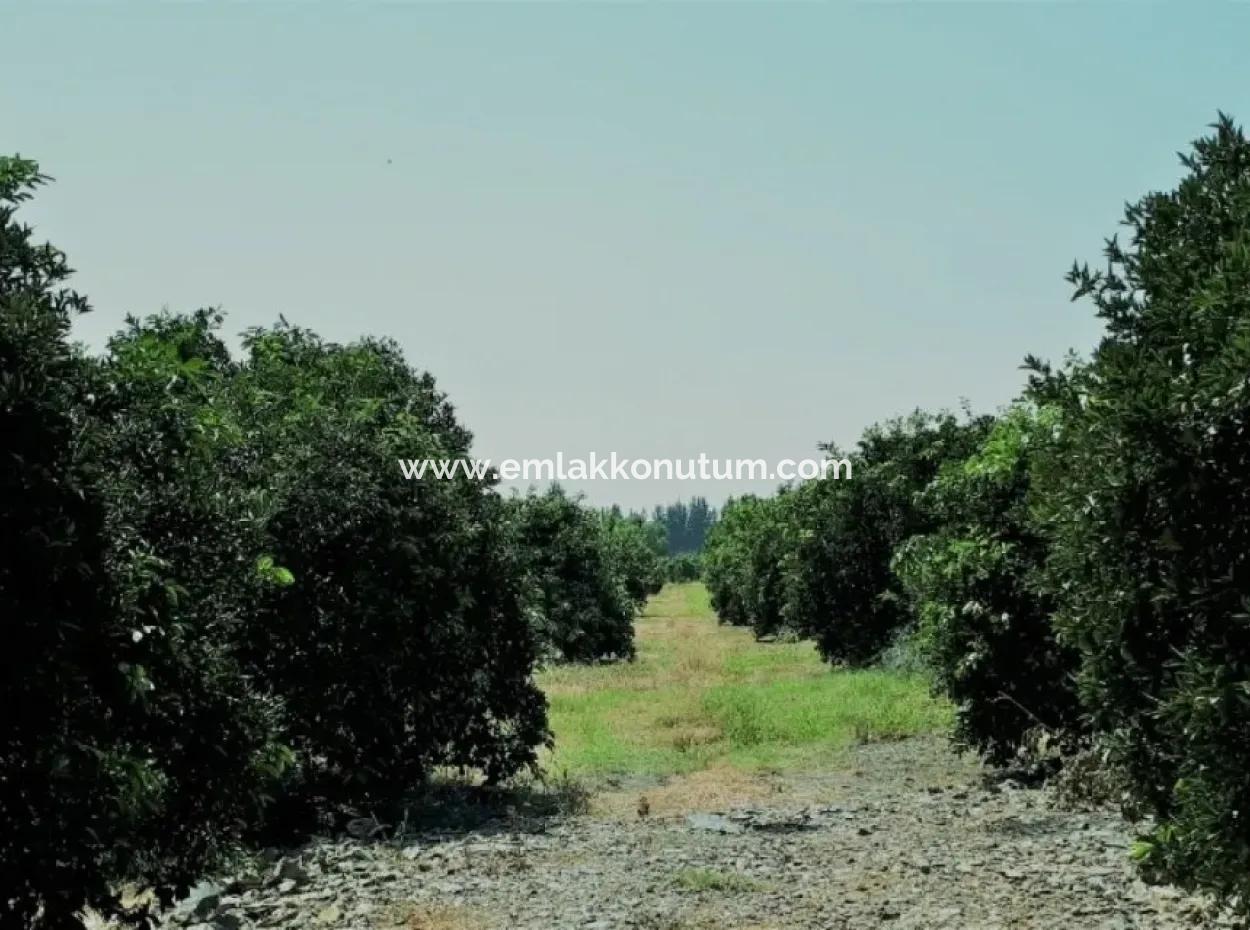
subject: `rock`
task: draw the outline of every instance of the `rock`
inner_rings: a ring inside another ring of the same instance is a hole
[[[181,904],[182,920],[198,930],[366,930],[443,925],[421,915],[447,913],[448,926],[507,927],[511,930],[670,930],[677,927],[767,927],[779,930],[892,927],[902,930],[1002,930],[1009,927],[1102,930],[1230,930],[1232,922],[1207,915],[1203,899],[1142,884],[1124,857],[1133,832],[1113,814],[1054,810],[1045,790],[1004,787],[997,795],[979,788],[976,767],[956,759],[941,740],[914,740],[855,749],[864,773],[786,773],[784,790],[746,810],[691,814],[676,823],[658,816],[621,822],[559,815],[540,824],[493,821],[477,830],[419,832],[397,845],[324,838],[298,852],[271,855],[262,883],[234,880],[224,896],[216,886],[197,887],[196,900],[210,899],[208,913],[196,916],[191,899]],[[677,881],[683,872],[700,873],[711,890],[691,891]],[[948,786],[937,793],[926,788],[936,781]],[[632,803],[638,788],[622,787]]]
[[[697,813],[689,815],[686,819],[687,824],[693,829],[725,834],[734,834],[744,832],[744,828],[725,817],[714,814]]]
[[[298,884],[305,884],[309,879],[309,872],[297,860],[289,858],[281,858],[275,866],[273,874],[275,879],[292,881]]]
[[[238,895],[261,886],[263,882],[261,877],[252,873],[234,876],[226,885],[225,890],[228,894]]]
[[[172,923],[189,924],[202,921],[213,914],[220,905],[224,890],[221,885],[210,881],[201,881],[192,887],[187,897],[178,904],[170,918]]]
[[[343,914],[342,909],[336,904],[332,904],[323,908],[317,913],[316,918],[317,923],[322,924],[333,924],[341,920]]]

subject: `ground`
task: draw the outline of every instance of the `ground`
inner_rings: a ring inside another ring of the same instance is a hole
[[[550,699],[557,748],[544,760],[549,780],[485,799],[466,788],[446,787],[432,819],[387,824],[367,819],[348,825],[351,836],[324,840],[270,860],[221,885],[204,884],[182,905],[173,922],[218,930],[261,927],[439,930],[803,930],[888,927],[907,928],[1117,930],[1214,926],[1203,902],[1137,881],[1128,856],[1133,831],[1112,811],[1078,812],[1058,809],[1050,793],[990,779],[974,760],[953,754],[944,736],[950,709],[929,697],[923,679],[887,671],[845,672],[823,666],[808,643],[755,643],[748,632],[717,626],[701,585],[671,586],[653,600],[638,626],[639,658],[631,665],[550,669],[540,679]]]
[[[950,709],[930,696],[927,682],[916,676],[876,670],[831,672],[809,642],[757,643],[749,630],[717,624],[702,584],[670,585],[650,602],[636,626],[638,656],[635,662],[596,666],[562,666],[545,671],[538,679],[550,703],[550,718],[556,741],[554,752],[542,760],[545,770],[556,776],[567,776],[593,787],[595,812],[633,811],[640,797],[634,788],[646,788],[652,814],[681,813],[690,807],[758,801],[771,795],[777,774],[844,768],[846,750],[854,745],[946,731],[950,720]]]

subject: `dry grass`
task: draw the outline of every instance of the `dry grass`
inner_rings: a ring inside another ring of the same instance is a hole
[[[697,811],[715,811],[754,805],[776,797],[780,789],[780,781],[769,774],[747,771],[722,763],[705,769],[669,778],[663,784],[641,791],[634,789],[605,789],[594,796],[590,809],[593,815],[620,820],[636,819],[640,798],[645,797],[648,803],[650,819],[675,819]]]
[[[383,914],[382,919],[378,924],[379,930],[485,930],[489,925],[483,921],[481,917],[469,909],[450,906],[407,902],[393,907]]]

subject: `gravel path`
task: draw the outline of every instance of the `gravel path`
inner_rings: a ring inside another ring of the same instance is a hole
[[[411,930],[531,930],[646,928],[650,930],[781,930],[791,928],[1014,928],[1114,930],[1230,926],[1204,914],[1203,903],[1165,887],[1148,887],[1136,879],[1126,856],[1132,830],[1113,812],[1079,813],[1056,810],[1047,792],[986,783],[975,766],[957,758],[938,740],[921,739],[858,749],[844,771],[779,777],[767,805],[614,820],[595,815],[536,819],[512,812],[459,831],[412,833],[385,841],[322,841],[270,864],[264,872],[217,888],[203,884],[172,921],[202,930],[258,928],[407,928]],[[618,789],[647,794],[646,785]]]

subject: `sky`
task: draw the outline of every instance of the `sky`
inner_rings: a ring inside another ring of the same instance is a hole
[[[1250,120],[1250,7],[1188,4],[443,3],[0,3],[0,149],[35,158],[54,180],[22,214],[67,254],[96,310],[76,322],[75,336],[98,350],[127,315],[220,306],[231,334],[284,317],[338,342],[372,334],[397,339],[412,364],[433,373],[475,438],[475,454],[496,459],[564,456],[804,458],[823,440],[850,446],[867,424],[920,407],[994,410],[1018,395],[1027,352],[1054,359],[1093,347],[1101,330],[1088,304],[1072,303],[1063,275],[1075,259],[1096,263],[1127,202],[1179,179],[1177,156],[1223,110]],[[773,482],[570,481],[594,503],[644,508],[673,499],[769,491]]]

